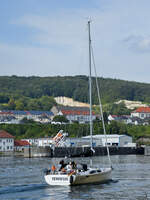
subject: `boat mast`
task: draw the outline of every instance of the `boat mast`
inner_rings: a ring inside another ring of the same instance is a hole
[[[91,38],[90,29],[90,25],[91,21],[88,21],[88,32],[89,46],[89,96],[90,110],[90,129],[91,143],[91,149],[93,152],[93,142],[92,133],[93,129],[92,116],[92,86],[91,71]]]

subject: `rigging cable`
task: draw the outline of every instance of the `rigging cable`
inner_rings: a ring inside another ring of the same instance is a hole
[[[106,142],[106,146],[109,162],[109,163],[112,169],[112,162],[111,164],[110,154],[107,142],[107,137],[106,130],[104,122],[103,111],[101,100],[100,91],[98,83],[97,74],[95,62],[93,50],[92,45],[91,46],[91,50],[92,58],[94,69],[96,80],[96,86],[98,95],[99,105],[100,111],[102,122],[104,135],[105,135]]]

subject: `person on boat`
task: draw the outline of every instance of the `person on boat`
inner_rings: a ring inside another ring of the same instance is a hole
[[[66,166],[67,169],[67,173],[70,177],[71,175],[76,173],[76,169],[74,169],[75,165],[74,164],[76,163],[71,162]]]
[[[64,163],[64,160],[62,160],[59,162],[60,166],[59,171],[61,171],[65,168],[67,164]]]
[[[67,166],[66,167],[67,171],[71,171],[72,169],[72,162],[69,162]]]
[[[55,165],[52,165],[51,169],[52,173],[55,173],[56,172],[56,168]]]
[[[75,162],[73,160],[72,162],[72,169],[76,169],[77,166]]]

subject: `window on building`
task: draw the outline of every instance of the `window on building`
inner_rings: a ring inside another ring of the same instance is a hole
[[[12,149],[12,146],[10,146],[10,149]]]
[[[5,145],[5,141],[4,140],[3,145]]]
[[[1,145],[0,147],[0,151],[2,149]]]
[[[0,140],[0,144],[2,142],[1,138]]]
[[[9,150],[9,146],[7,146],[7,150]]]

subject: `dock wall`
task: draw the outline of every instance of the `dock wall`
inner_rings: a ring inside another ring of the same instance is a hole
[[[49,147],[32,147],[28,149],[25,149],[24,153],[24,157],[62,157],[66,157],[64,156],[71,157],[86,157],[94,155],[95,156],[102,156],[107,155],[107,151],[106,147],[95,147],[94,149],[95,153],[93,154],[90,148],[91,147],[57,147],[53,150]],[[110,155],[124,155],[135,154],[139,154],[144,155],[144,148],[122,147],[109,147]]]
[[[150,146],[145,146],[144,151],[144,155],[146,156],[150,156]]]
[[[72,147],[67,148],[63,147],[58,147],[54,149],[53,153],[53,157],[63,157],[67,156],[72,157],[77,157],[84,156],[84,157],[93,155],[92,151],[91,151],[90,147]],[[139,154],[144,155],[144,148],[140,147],[137,148],[133,147],[109,147],[110,155],[122,155]],[[94,149],[95,151],[94,156],[102,156],[107,155],[107,151],[106,147],[95,147]]]
[[[24,149],[24,157],[29,157],[27,158],[34,157],[52,157],[52,151],[50,147],[29,147],[31,148]]]

